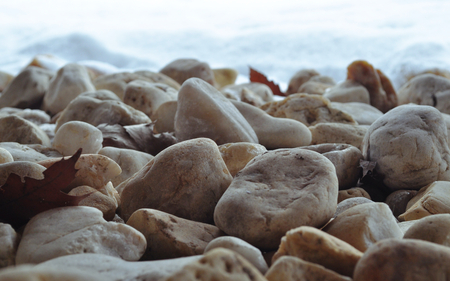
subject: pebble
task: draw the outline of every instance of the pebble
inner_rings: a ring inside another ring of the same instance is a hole
[[[344,190],[340,190],[338,194],[338,203],[339,203],[350,198],[361,197],[368,198],[366,199],[371,199],[370,195],[362,188],[358,187],[353,187],[355,188],[351,188]]]
[[[169,132],[175,132],[174,123],[178,105],[177,101],[173,100],[174,101],[169,101],[162,104],[161,104],[151,117],[155,124],[154,130],[158,133]]]
[[[62,155],[66,156],[70,156],[74,154],[79,148],[82,148],[82,153],[89,154],[96,154],[102,147],[103,138],[102,133],[100,130],[88,123],[80,121],[70,121],[65,123],[59,128],[54,137],[52,145],[55,149],[59,151]]]
[[[0,142],[16,142],[22,144],[40,144],[44,146],[50,147],[51,145],[50,140],[46,133],[37,125],[21,117],[14,115],[10,115],[5,117],[0,117]]]
[[[62,156],[58,151],[50,147],[48,147],[38,144],[25,145],[15,142],[0,142],[0,147],[8,151],[12,156],[14,161],[24,161],[37,162],[53,158],[61,158]]]
[[[82,185],[84,186],[79,186],[72,189],[67,195],[78,196],[88,194],[90,195],[79,202],[78,206],[84,206],[93,207],[99,209],[103,214],[103,218],[108,221],[114,220],[116,210],[118,206],[118,196],[113,196],[116,194],[104,194],[96,189],[86,185]],[[109,190],[117,192],[112,188]]]
[[[0,164],[4,164],[6,163],[13,162],[14,160],[13,156],[11,154],[7,149],[3,148],[0,147]]]
[[[4,113],[8,115],[15,115],[27,120],[37,125],[40,125],[50,123],[51,119],[49,115],[44,111],[37,109],[22,109],[10,107],[4,107],[0,109],[0,116]]]
[[[397,218],[406,211],[407,205],[410,200],[417,194],[417,190],[398,190],[393,192],[386,198],[385,203],[389,206],[393,213],[396,218]]]
[[[358,102],[333,102],[332,100],[331,105],[335,108],[345,112],[351,115],[356,122],[360,125],[370,125],[383,115],[381,111],[374,107],[369,104]]]
[[[17,248],[20,240],[20,236],[16,232],[9,224],[4,223],[0,223],[0,243],[1,247],[0,248],[0,269],[6,267],[15,265],[15,260]]]
[[[44,178],[43,172],[46,170],[46,167],[33,162],[25,161],[16,161],[0,164],[0,186],[4,184],[11,173],[18,175],[24,181],[26,177],[40,180]]]
[[[301,93],[297,90],[299,90],[300,86],[311,79],[313,77],[321,75],[315,70],[313,69],[303,69],[298,71],[291,78],[289,82],[287,92],[286,90],[286,95],[291,95],[297,93]]]
[[[86,91],[77,96],[80,97],[89,97],[94,98],[100,100],[110,100],[121,101],[121,100],[116,94],[109,90],[103,89],[99,89],[101,90],[90,91]]]
[[[3,271],[0,271],[0,281],[45,281],[58,281],[62,280],[67,281],[86,281],[84,280],[100,281],[104,280],[101,275],[93,273],[89,273],[81,270],[53,267],[36,267],[29,265],[22,265],[15,267],[10,267]]]
[[[370,97],[369,92],[364,86],[357,82],[351,80],[347,80],[327,89],[323,96],[331,101],[331,102],[350,103],[356,102],[364,104],[370,104]]]
[[[135,80],[145,80],[150,82],[154,82],[152,80],[148,79],[141,75],[136,73],[124,72],[114,73],[110,74],[102,75],[93,80],[93,84],[97,90],[108,90],[116,94],[119,99],[122,100],[124,95],[125,89],[128,83]]]
[[[418,220],[404,233],[403,239],[417,239],[434,243],[445,246],[450,247],[450,214],[438,214],[434,215],[431,215]]]
[[[328,89],[333,86],[328,83],[324,83],[319,81],[312,81],[312,78],[316,77],[320,77],[318,76],[314,76],[308,81],[304,83],[299,87],[298,92],[300,93],[304,93],[316,95],[323,95],[327,90]]]
[[[237,70],[230,68],[214,68],[216,69],[212,69],[214,75],[214,79],[216,83],[216,88],[220,89],[228,85],[233,85],[235,82],[239,73],[238,72]]]
[[[147,70],[142,70],[140,71],[135,71],[134,73],[139,75],[143,77],[151,82],[160,84],[161,83],[166,85],[176,90],[177,92],[180,88],[182,86],[177,82],[168,76],[164,74],[159,72],[155,72]]]
[[[363,126],[350,124],[334,123],[320,123],[314,126],[310,126],[309,129],[312,137],[311,144],[334,143],[340,143],[349,144],[356,147],[361,150],[364,138],[368,130],[367,126]]]
[[[214,73],[208,64],[204,62],[201,62],[195,59],[177,59],[168,64],[160,70],[160,73],[164,74],[171,78],[177,82],[182,85],[185,81],[191,78],[195,77],[200,79],[213,86],[215,85]]]
[[[221,145],[218,147],[222,157],[230,173],[233,177],[247,165],[247,163],[255,157],[264,153],[267,152],[266,147],[258,144],[242,142],[237,143],[230,143]]]
[[[14,79],[14,76],[12,74],[2,71],[0,71],[0,92],[3,92],[6,88],[9,83]]]
[[[243,90],[245,89],[255,95],[256,95],[256,97],[260,98],[262,102],[270,102],[274,100],[272,90],[266,85],[261,83],[253,82],[249,82],[251,83],[246,83],[235,85],[230,85],[225,87],[220,90],[223,94],[227,94],[232,96],[236,98],[238,100],[243,99]]]

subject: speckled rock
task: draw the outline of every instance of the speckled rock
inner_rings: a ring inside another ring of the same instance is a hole
[[[40,144],[49,147],[51,146],[49,138],[45,132],[33,123],[21,117],[13,115],[8,116],[0,118],[0,142],[15,142],[23,144]]]
[[[67,156],[73,155],[79,148],[82,148],[82,153],[87,154],[96,154],[102,147],[103,137],[101,131],[95,127],[85,122],[79,121],[70,121],[63,124],[58,130],[55,135],[52,145],[55,149],[59,151],[62,155]]]
[[[6,267],[15,265],[15,258],[18,245],[20,240],[20,236],[16,232],[9,224],[0,223],[0,245],[2,245],[0,248],[0,269]]]

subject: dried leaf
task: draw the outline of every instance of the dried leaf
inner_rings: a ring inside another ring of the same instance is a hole
[[[268,86],[272,91],[274,95],[282,96],[286,96],[286,94],[282,92],[279,86],[280,85],[278,85],[272,81],[269,81],[265,75],[261,73],[250,67],[250,81],[252,82],[256,82],[264,84]]]
[[[16,226],[26,223],[32,217],[41,212],[58,207],[69,206],[76,206],[82,199],[86,198],[89,194],[81,196],[71,196],[61,191],[75,178],[76,171],[75,164],[82,153],[80,148],[71,158],[57,162],[43,172],[44,178],[41,180],[25,177],[23,183],[21,177],[15,174],[10,174],[4,185],[0,187],[0,220]]]

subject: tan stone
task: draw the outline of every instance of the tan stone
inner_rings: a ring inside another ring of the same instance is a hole
[[[298,148],[270,151],[251,160],[241,172],[236,175],[231,184],[222,196],[214,211],[214,223],[222,230],[229,235],[240,238],[261,249],[268,250],[273,250],[277,248],[281,238],[288,230],[301,225],[307,225],[321,227],[331,218],[336,209],[337,202],[338,182],[334,166],[327,158],[316,152]]]
[[[352,188],[344,190],[340,190],[338,194],[338,203],[339,203],[347,199],[357,197],[363,197],[369,199],[371,199],[370,195],[362,188],[357,187],[353,187],[355,188]]]
[[[450,248],[419,240],[406,239],[402,240],[394,239],[389,239],[380,242],[371,247],[362,257],[355,268],[354,281],[370,281],[381,280],[390,281],[407,280],[428,281],[447,280],[450,273],[450,269],[448,265],[450,261]]]
[[[216,87],[219,89],[225,86],[234,84],[238,75],[238,71],[234,69],[230,68],[219,68],[215,69],[212,69],[214,76],[216,84]]]
[[[243,91],[245,88],[248,92],[249,91],[262,99],[262,101],[267,102],[273,101],[273,93],[271,89],[266,85],[261,83],[253,82],[249,82],[251,83],[246,83],[235,85],[233,85],[227,86],[221,89],[221,92],[225,95],[233,96],[237,100],[241,100]]]
[[[269,281],[295,281],[299,280],[318,281],[326,280],[327,281],[351,281],[352,279],[348,277],[339,274],[320,265],[313,263],[305,261],[296,257],[290,256],[283,256],[276,261],[272,266],[265,276]]]
[[[15,267],[10,267],[4,270],[0,271],[0,281],[86,281],[84,280],[100,281],[104,280],[100,274],[90,273],[85,272],[81,270],[70,269],[57,267],[36,268],[36,267],[29,265],[22,265]]]
[[[160,83],[165,84],[174,89],[178,91],[181,87],[180,84],[168,76],[162,73],[149,71],[148,70],[144,70],[142,71],[135,71],[134,73],[142,76],[154,83]]]
[[[205,81],[211,85],[215,85],[214,74],[210,67],[207,63],[199,61],[195,59],[178,59],[173,61],[160,70],[160,73],[164,74],[173,79],[180,84],[183,84],[187,79],[195,77]]]
[[[141,80],[145,80],[151,82],[154,80],[148,79],[141,75],[136,73],[124,72],[120,73],[116,73],[104,75],[100,76],[93,80],[93,84],[97,90],[103,89],[108,90],[114,93],[122,100],[127,84],[132,81],[140,79]]]
[[[5,113],[8,115],[15,115],[27,120],[37,125],[48,123],[52,120],[51,119],[49,115],[43,111],[38,109],[24,109],[8,107],[4,107],[0,109],[0,115],[4,115],[2,114]]]
[[[46,133],[43,130],[33,123],[21,117],[14,115],[4,117],[0,117],[0,142],[15,142],[23,144],[40,144],[49,147],[51,146],[50,140]]]
[[[324,228],[324,231],[346,242],[363,252],[367,250],[372,245],[379,241],[390,238],[402,238],[403,233],[398,226],[396,220],[388,206],[383,203],[369,203],[355,206],[345,211],[340,214]]]
[[[317,81],[313,81],[309,80],[301,85],[298,90],[298,93],[304,93],[318,95],[323,95],[326,91],[329,88],[333,86],[331,85]]]
[[[94,98],[100,100],[112,100],[121,101],[121,100],[116,94],[109,90],[104,89],[100,89],[100,90],[91,91],[87,91],[80,94],[79,97],[84,97],[82,96]]]
[[[232,103],[213,87],[204,81],[198,78],[191,78],[184,83],[180,89],[179,94],[177,112],[175,118],[175,132],[177,139],[181,141],[195,138],[204,137],[214,140],[218,145],[226,143],[237,142],[249,142],[258,143],[258,139],[254,131],[248,122],[236,108]]]
[[[312,135],[312,139],[311,144],[336,143],[342,143],[349,144],[356,147],[361,150],[362,145],[365,135],[368,130],[369,129],[365,126],[336,123],[320,123],[316,125],[309,127]]]
[[[124,220],[128,220],[132,213],[141,208],[151,208],[166,212],[182,218],[203,222],[212,222],[214,209],[219,199],[228,187],[232,179],[226,166],[215,143],[209,139],[202,138],[181,142],[171,146],[161,152],[137,173],[132,177],[117,187],[121,197],[121,216]]]
[[[362,204],[370,203],[374,203],[375,202],[365,197],[351,197],[353,198],[349,198],[338,203],[336,211],[333,217],[334,218],[345,211],[355,206]]]
[[[260,96],[259,96],[252,91],[246,88],[242,88],[242,89],[239,94],[239,98],[236,100],[240,100],[242,102],[249,104],[253,106],[258,107],[264,104],[265,103]]]
[[[281,101],[269,102],[260,107],[270,115],[275,117],[288,118],[294,119],[301,122],[307,126],[313,126],[319,123],[331,122],[349,124],[357,124],[355,120],[348,114],[332,107],[329,100],[319,95],[299,94],[293,94]]]
[[[237,280],[246,281],[260,281],[267,280],[255,267],[244,258],[238,254],[230,250],[223,248],[217,248],[207,253],[200,259],[187,265],[179,271],[164,279],[164,281],[169,281],[184,280],[188,281],[193,280],[214,280],[233,281]]]
[[[316,228],[306,226],[302,226],[288,231],[281,241],[280,247],[273,257],[272,260],[273,263],[283,256],[293,256],[309,262],[316,263],[345,276],[352,276],[356,264],[363,254],[358,250],[349,244]]]
[[[319,74],[316,70],[312,69],[302,69],[294,74],[294,75],[290,80],[287,91],[286,92],[287,95],[291,95],[299,92],[298,90],[302,84],[306,82],[315,76],[319,76]]]
[[[87,194],[91,194],[79,202],[78,206],[84,206],[93,207],[99,209],[103,214],[103,218],[108,221],[112,221],[115,216],[115,212],[118,206],[117,199],[113,196],[109,196],[98,191],[97,189],[85,185],[83,186],[79,186],[71,190],[67,195],[78,196]]]
[[[230,173],[233,177],[241,170],[245,167],[247,163],[255,157],[262,154],[268,150],[264,146],[257,144],[240,142],[242,143],[230,143],[221,145],[218,147],[222,157]]]
[[[368,90],[364,86],[357,82],[351,80],[347,80],[340,83],[328,89],[323,95],[325,97],[329,99],[330,101],[335,102],[345,103],[356,102],[366,104],[370,104],[370,96]]]
[[[1,244],[0,251],[0,269],[6,267],[15,265],[15,258],[18,245],[20,240],[20,236],[16,232],[9,224],[0,223],[0,246]]]
[[[209,242],[223,234],[218,228],[212,225],[184,219],[171,215],[167,213],[152,209],[139,209],[133,213],[126,223],[141,232],[145,237],[147,241],[147,248],[140,260],[154,260],[178,258],[187,256],[202,255]]]
[[[417,239],[426,241],[438,244],[445,246],[450,247],[450,214],[435,214],[437,215],[428,216],[418,220],[417,223],[413,224],[405,233],[403,237],[405,239]]]
[[[151,117],[151,118],[155,123],[155,125],[154,130],[158,133],[169,132],[173,132],[175,131],[174,127],[175,117],[178,105],[177,101],[169,101],[160,105],[160,106]]]
[[[370,125],[383,115],[381,111],[374,107],[369,104],[358,102],[331,102],[332,106],[351,115],[356,122],[360,125]]]

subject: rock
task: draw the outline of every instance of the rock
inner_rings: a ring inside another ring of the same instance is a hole
[[[121,101],[124,95],[125,89],[128,83],[135,80],[145,80],[150,82],[154,81],[136,73],[122,72],[119,73],[114,73],[100,76],[93,80],[93,84],[97,90],[105,89],[110,91],[114,93],[118,96]]]
[[[437,180],[450,180],[450,173],[449,164],[450,160],[449,149],[447,142],[447,132],[445,123],[439,111],[429,106],[407,105],[401,105],[386,113],[370,126],[365,136],[361,150],[366,160],[377,162],[375,170],[378,175],[383,178],[383,183],[393,191],[401,189],[418,189]]]
[[[361,150],[364,138],[368,130],[367,126],[353,125],[349,124],[333,123],[320,123],[316,125],[309,127],[311,132],[312,138],[311,144],[316,144],[337,143],[348,144],[353,146]]]
[[[69,281],[86,281],[84,280],[100,281],[104,280],[101,275],[92,273],[88,273],[83,271],[72,269],[61,268],[55,267],[41,267],[37,268],[33,266],[29,265],[22,265],[15,267],[10,267],[0,272],[0,281],[62,281],[60,280]]]
[[[15,161],[24,161],[37,162],[51,158],[61,158],[62,156],[58,151],[52,148],[37,144],[25,145],[20,144],[16,142],[0,142],[0,148],[6,149],[12,156]]]
[[[345,276],[352,276],[356,264],[363,254],[358,250],[349,244],[316,228],[306,226],[302,226],[288,231],[281,241],[280,247],[273,257],[272,261],[273,263],[283,256],[293,256],[308,262],[316,263]]]
[[[446,181],[436,181],[420,189],[417,193],[408,203],[406,208],[406,212],[400,215],[399,218],[401,220],[413,220],[422,218],[426,216],[437,214],[450,213],[450,196],[449,192],[450,188],[450,182]]]
[[[359,83],[352,80],[346,80],[334,86],[327,89],[323,95],[323,96],[331,101],[331,102],[350,103],[356,102],[364,104],[370,104],[370,96],[368,90],[364,86]]]
[[[70,156],[74,154],[79,148],[82,148],[82,153],[87,154],[96,154],[102,147],[103,137],[101,131],[95,127],[85,122],[79,121],[70,121],[63,124],[56,133],[53,142],[53,147],[60,152],[63,156]]]
[[[37,125],[46,124],[44,123],[49,123],[51,119],[49,115],[43,111],[38,109],[23,109],[8,107],[4,107],[0,109],[0,116],[4,113],[8,115],[15,115],[27,120]]]
[[[20,236],[16,232],[9,224],[0,223],[0,245],[2,245],[0,248],[0,269],[6,267],[15,265],[15,258],[18,245],[20,240]],[[1,276],[0,279],[1,281]]]
[[[240,238],[261,249],[268,250],[276,249],[282,236],[290,229],[303,225],[321,227],[331,218],[336,209],[337,202],[338,182],[334,166],[327,158],[315,152],[298,148],[270,151],[253,159],[236,175],[231,184],[220,199],[214,211],[214,223],[222,230],[229,235]],[[294,215],[301,212],[302,216]]]
[[[40,180],[44,178],[43,172],[47,169],[43,166],[36,163],[25,161],[15,161],[7,163],[0,164],[0,186],[4,184],[11,173],[13,173],[21,177],[21,181],[25,181],[25,177],[36,179]]]
[[[33,123],[18,116],[11,115],[9,116],[0,118],[0,142],[17,142],[23,144],[39,144],[50,147],[51,146],[50,141],[48,137],[38,126]]]
[[[388,206],[383,203],[370,203],[366,204],[361,204],[348,209],[340,214],[323,229],[326,232],[346,242],[363,252],[367,250],[371,246],[379,241],[390,238],[396,238],[400,239],[403,237],[403,233],[398,226],[396,220]]]
[[[277,281],[281,280],[288,281],[295,281],[299,280],[318,281],[324,280],[331,281],[350,281],[353,279],[341,275],[320,265],[305,261],[296,257],[288,256],[283,256],[276,261],[270,269],[265,276],[269,281]]]
[[[184,219],[171,215],[167,213],[152,209],[139,209],[133,213],[126,223],[141,232],[145,237],[147,241],[147,250],[141,258],[141,260],[153,260],[170,259],[188,256],[201,255],[204,251],[209,242],[223,234],[216,226]]]
[[[88,73],[85,67],[74,63],[70,63],[59,69],[55,77],[52,78],[48,90],[43,99],[43,109],[53,115],[61,111],[74,99],[80,94],[87,91],[94,91],[95,88],[91,81]]]
[[[116,94],[109,90],[104,89],[100,89],[102,90],[89,91],[81,93],[78,97],[89,97],[94,98],[100,100],[110,100],[121,101],[121,100]]]
[[[157,83],[161,83],[167,85],[172,88],[178,91],[181,87],[180,84],[168,76],[162,73],[149,71],[148,70],[144,70],[142,71],[135,71],[134,73],[142,76],[149,80],[150,82]]]
[[[212,69],[214,75],[214,79],[216,83],[216,87],[219,89],[225,86],[234,84],[238,75],[238,71],[234,69],[230,68],[219,68],[217,69]]]
[[[378,109],[384,113],[397,106],[398,102],[396,93],[391,83],[387,77],[379,70],[374,69],[372,65],[365,61],[353,61],[347,68],[347,80],[355,81],[362,85],[368,90],[370,98],[370,104]]]
[[[27,68],[30,67],[37,67],[42,69],[49,70],[55,72],[66,64],[67,64],[67,61],[59,57],[53,55],[47,54],[39,54],[35,56],[34,56],[32,60],[28,65]]]
[[[233,177],[241,170],[245,167],[247,163],[255,157],[262,154],[268,150],[263,146],[258,144],[241,142],[242,143],[232,143],[224,144],[219,146],[219,150],[224,161],[230,173]]]
[[[272,117],[262,110],[258,108],[239,101],[231,101],[252,127],[258,138],[260,144],[265,146],[267,149],[288,148],[292,148],[310,144],[311,140],[311,133],[305,125],[298,121],[290,119]]]
[[[119,101],[107,100],[102,101],[94,98],[86,97],[78,97],[71,102],[65,109],[57,121],[56,131],[65,123],[71,121],[83,121],[92,125],[97,126],[103,123],[109,124],[132,125],[138,124],[151,123],[151,119],[142,112],[131,107]]]
[[[14,76],[6,72],[2,71],[0,71],[0,92],[3,92],[6,88],[9,83],[14,79]]]
[[[354,281],[371,281],[380,280],[391,281],[406,280],[429,281],[446,280],[450,273],[448,265],[450,261],[450,250],[446,247],[423,241],[406,239],[405,240],[389,239],[380,242],[369,249],[360,260],[355,268]]]
[[[258,107],[264,104],[265,103],[262,99],[262,98],[252,91],[244,87],[238,94],[239,94],[238,98],[236,100],[240,100],[241,102],[246,103],[253,106]],[[224,95],[228,98],[227,94]],[[230,100],[234,100],[235,99],[232,99]]]
[[[307,146],[303,146],[300,148],[311,150],[320,153],[331,161],[335,167],[339,183],[339,188],[344,189],[349,188],[356,185],[360,175],[360,160],[362,159],[362,155],[360,151],[356,147],[346,144],[326,143],[324,144],[315,145]]]
[[[450,112],[450,79],[430,73],[418,75],[403,85],[398,92],[398,104],[404,104],[413,103],[421,105],[427,105],[435,107],[441,112],[449,114]]]
[[[196,78],[191,78],[182,85],[179,92],[177,112],[175,118],[175,133],[178,140],[180,141],[202,137],[206,137],[215,141],[218,145],[226,143],[237,142],[247,142],[258,143],[258,139],[254,131],[250,125],[234,105],[212,86],[200,79]]]
[[[420,220],[406,221],[400,221],[398,224],[399,227],[403,233],[407,233],[405,232],[413,225],[417,222],[421,220],[419,219]]]
[[[261,83],[251,82],[250,83],[246,83],[235,85],[233,85],[227,86],[221,89],[222,94],[227,94],[232,96],[239,100],[243,97],[242,95],[242,91],[246,88],[248,92],[249,91],[262,99],[262,101],[267,102],[273,101],[273,93],[271,89],[266,85]]]
[[[286,90],[286,95],[291,95],[296,93],[300,93],[298,90],[302,84],[306,82],[315,76],[319,76],[320,74],[316,71],[313,69],[304,69],[295,73],[294,75],[290,80],[287,91]]]
[[[344,102],[346,103],[338,102],[331,102],[332,106],[337,109],[347,113],[352,116],[355,121],[360,125],[370,125],[383,115],[381,111],[374,107],[369,104],[358,102]]]
[[[217,248],[207,253],[200,259],[185,266],[180,270],[163,280],[168,281],[184,280],[188,281],[193,280],[218,280],[231,281],[235,280],[250,281],[259,281],[267,280],[255,267],[244,258],[238,254],[230,250],[223,248]]]
[[[150,117],[158,108],[162,104],[173,99],[171,95],[173,95],[176,97],[177,93],[175,89],[171,88],[164,84],[157,84],[149,82],[142,80],[135,80],[129,83],[128,83],[125,89],[123,100],[124,103],[136,109],[141,111]],[[167,93],[167,91],[171,91],[175,91],[175,93]]]
[[[371,199],[370,195],[363,189],[358,187],[353,187],[355,188],[352,188],[344,190],[340,190],[338,194],[338,203],[351,198],[359,197],[363,197],[369,199]]]
[[[290,118],[301,122],[307,126],[313,126],[319,123],[331,122],[349,124],[356,124],[355,120],[348,114],[332,107],[329,100],[318,95],[300,94],[292,94],[283,100],[270,102],[269,102],[260,107],[273,117]]]
[[[228,187],[232,179],[216,145],[212,140],[202,138],[181,142],[171,146],[161,152],[132,177],[117,187],[121,198],[121,216],[124,220],[128,220],[132,213],[141,208],[153,208],[183,218],[206,223],[212,223],[214,209],[219,199]]]
[[[326,90],[332,86],[332,85],[327,84],[315,81],[308,81],[304,83],[303,83],[298,90],[299,93],[304,93],[316,95],[323,95],[326,91]]]
[[[65,270],[74,270],[102,276],[100,280],[131,281],[158,281],[179,270],[186,265],[201,258],[201,256],[193,256],[167,260],[153,261],[139,261],[141,262],[126,261],[120,258],[110,256],[102,254],[83,253],[59,257],[37,265],[36,268],[61,268]],[[90,279],[82,279],[85,280],[92,280]]]
[[[108,221],[113,220],[115,216],[115,212],[118,206],[117,197],[112,196],[108,196],[108,194],[104,194],[94,188],[85,185],[79,186],[71,190],[68,194],[74,196],[79,196],[87,194],[91,194],[79,202],[78,206],[84,206],[93,207],[99,209],[103,214],[103,218]]]
[[[449,247],[450,247],[450,214],[435,214],[437,215],[428,216],[418,220],[417,223],[413,224],[405,233],[403,237],[405,239],[417,239],[434,243]]]
[[[340,214],[349,209],[355,206],[362,204],[370,203],[374,203],[375,202],[365,197],[351,197],[353,198],[349,198],[338,203],[336,211],[333,217],[334,218],[335,218]]]
[[[0,164],[9,163],[14,161],[13,157],[9,151],[5,149],[0,147]]]
[[[154,158],[154,156],[143,152],[130,149],[126,149],[111,147],[104,147],[97,153],[103,155],[111,159],[117,163],[120,167],[122,169],[122,173],[111,179],[111,181],[114,186],[118,186],[118,185],[132,176],[148,163],[148,162]]]
[[[233,251],[239,254],[243,257],[259,270],[264,275],[268,269],[267,264],[260,250],[248,243],[236,237],[228,236],[223,236],[214,239],[210,241],[204,251],[206,253],[216,248],[225,248]]]
[[[154,130],[158,133],[169,132],[173,132],[175,131],[174,127],[175,117],[178,105],[177,101],[169,101],[160,105],[153,115],[151,117],[155,124]]]
[[[389,206],[393,213],[396,218],[397,218],[406,211],[406,208],[409,201],[417,194],[417,190],[398,190],[394,192],[393,192],[386,198],[385,203]]]
[[[160,70],[160,73],[164,74],[173,79],[180,84],[183,84],[187,79],[195,77],[205,81],[211,85],[215,85],[214,74],[210,67],[207,63],[199,61],[195,59],[178,59],[173,61]]]
[[[54,72],[36,67],[27,67],[21,72],[4,88],[0,97],[0,108],[5,107],[30,108],[38,108],[40,107],[45,94],[49,87],[50,81]]]
[[[145,237],[138,231],[127,225],[110,222],[106,222],[101,211],[91,207],[78,206],[76,207],[65,207],[52,209],[41,213],[33,217],[27,224],[24,229],[23,236],[18,248],[16,258],[16,264],[33,263],[40,263],[61,256],[82,253],[98,253],[121,258],[125,260],[135,261],[139,259],[145,251],[146,245]]]

